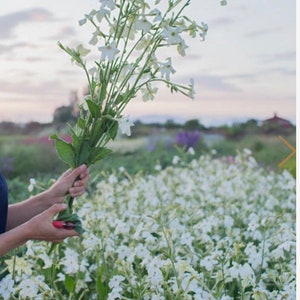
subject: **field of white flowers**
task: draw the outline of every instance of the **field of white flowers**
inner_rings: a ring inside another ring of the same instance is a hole
[[[188,299],[209,300],[252,299],[256,300],[271,299],[296,299],[295,220],[296,187],[294,178],[286,171],[276,173],[259,167],[247,149],[233,158],[214,159],[210,156],[201,156],[186,164],[182,158],[174,157],[173,166],[162,170],[157,165],[155,174],[130,177],[123,168],[108,176],[106,181],[98,182],[97,189],[92,195],[79,199],[77,205],[86,231],[81,238],[69,239],[48,256],[50,245],[44,242],[29,242],[21,255],[6,256],[1,272],[0,299],[132,299],[155,300]]]

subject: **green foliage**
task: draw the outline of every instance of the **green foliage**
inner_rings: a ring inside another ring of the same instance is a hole
[[[218,143],[214,145],[214,148],[217,152],[217,156],[224,156],[235,155],[236,151],[246,148],[252,151],[254,158],[262,165],[267,166],[275,170],[278,170],[278,164],[286,158],[292,151],[279,139],[277,135],[269,135],[251,134],[243,136],[243,138],[237,141],[235,140],[227,139]],[[284,136],[291,145],[295,145],[295,140],[296,138],[294,134]]]
[[[0,164],[1,172],[7,177],[9,186],[11,203],[27,198],[29,194],[27,189],[29,184],[29,178],[36,178],[37,181],[49,182],[51,178],[57,178],[66,168],[63,162],[58,159],[55,153],[52,145],[36,144],[23,143],[29,136],[0,137]],[[163,170],[172,164],[173,155],[178,155],[178,151],[167,138],[159,137],[154,146],[144,143],[126,150],[129,146],[135,144],[135,139],[126,139],[126,146],[119,141],[114,142],[121,145],[117,148],[109,155],[91,167],[92,178],[97,177],[105,178],[107,174],[124,167],[129,175],[132,176],[138,173],[151,174],[155,171],[155,167],[159,164]],[[237,150],[241,151],[244,147],[250,149],[258,163],[274,170],[280,171],[278,164],[284,160],[291,152],[289,148],[281,142],[277,136],[248,135],[240,141],[226,140],[216,143],[211,147],[217,150],[216,156],[220,157],[225,156],[234,156]],[[296,176],[296,158],[292,157],[283,167]],[[204,145],[196,149],[196,155],[204,154],[212,150]],[[291,145],[295,145],[295,136],[291,135],[285,137]],[[13,167],[9,172],[2,167]],[[110,151],[108,150],[100,150],[98,155],[102,156],[102,151]]]
[[[288,170],[296,179],[296,157],[294,156],[292,157],[283,164],[281,168]]]
[[[0,169],[3,175],[9,179],[19,177],[27,180],[31,177],[48,174],[56,174],[64,170],[63,165],[57,157],[53,147],[47,139],[46,142],[40,142],[37,138],[25,135],[23,136],[2,137],[2,143],[0,143]]]
[[[75,152],[73,146],[69,143],[65,142],[64,140],[60,138],[55,134],[50,136],[51,139],[55,140],[55,144],[57,152],[58,155],[60,159],[72,168],[76,167],[75,166]]]
[[[200,123],[198,119],[192,119],[187,121],[186,121],[184,125],[183,124],[183,129],[186,130],[199,130],[206,129],[204,128],[206,127],[201,124]]]
[[[28,190],[28,181],[21,180],[20,177],[18,177],[8,180],[9,196],[9,202],[10,204],[18,202],[28,198],[30,195],[29,191]]]

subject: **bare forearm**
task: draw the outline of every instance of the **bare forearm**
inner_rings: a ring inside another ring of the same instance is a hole
[[[52,223],[54,216],[67,208],[67,204],[55,204],[40,214],[39,214],[23,224],[12,229],[0,235],[0,256],[4,255],[11,250],[25,243],[29,240],[40,240],[56,242],[60,242],[69,237],[77,236],[79,235],[75,230],[71,230],[60,228],[55,228]]]
[[[51,202],[49,200],[49,193],[50,192],[46,191],[40,194],[39,194],[19,203],[13,204],[14,205],[9,205],[8,210],[7,231],[16,227],[24,223],[36,215],[42,212],[51,206]]]
[[[26,223],[22,225],[17,227],[0,235],[0,257],[4,255],[10,251],[25,243],[30,238],[26,236],[28,235],[27,234]]]

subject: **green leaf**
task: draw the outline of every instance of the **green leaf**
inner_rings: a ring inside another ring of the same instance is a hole
[[[77,123],[78,127],[82,129],[85,129],[86,123],[86,122],[83,118],[79,117],[81,118],[78,118]]]
[[[72,137],[74,152],[77,153],[79,149],[80,144],[79,141],[80,141],[79,138],[75,133],[76,132],[73,132]]]
[[[119,125],[118,126],[118,122],[114,120],[111,120],[111,122],[109,128],[108,133],[111,139],[114,140],[117,134]]]
[[[67,164],[72,168],[74,168],[75,164],[75,152],[73,147],[72,144],[66,142],[59,137],[55,134],[50,136],[51,139],[55,140],[55,145],[57,153],[60,159]]]
[[[103,122],[103,120],[101,119],[97,119],[96,123],[93,129],[90,134],[91,134],[90,141],[90,146],[92,147],[96,146],[97,143],[101,137],[101,136],[103,132],[101,130]]]
[[[68,292],[72,293],[74,290],[75,286],[75,282],[74,278],[67,274],[66,273],[65,280],[65,286],[68,291]]]
[[[96,286],[99,299],[107,299],[108,294],[109,290],[108,283],[103,282],[105,277],[108,275],[106,274],[104,274],[104,268],[102,264],[99,269],[98,269],[96,281]]]
[[[97,118],[100,114],[100,107],[93,101],[89,99],[87,99],[86,102],[88,106],[89,112],[91,113],[92,117]]]
[[[80,164],[85,164],[89,165],[89,159],[91,148],[89,144],[89,140],[83,140],[81,143],[80,152],[78,153],[77,166],[82,165]]]
[[[104,147],[99,147],[101,148],[93,148],[90,154],[90,158],[89,159],[90,165],[91,165],[104,158],[111,153],[112,153],[112,150],[108,148]]]
[[[101,103],[103,102],[106,97],[107,91],[106,92],[107,87],[107,83],[104,81],[103,80],[100,88],[99,99]]]

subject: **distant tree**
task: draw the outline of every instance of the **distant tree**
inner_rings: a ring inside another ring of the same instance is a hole
[[[165,123],[164,125],[166,129],[173,129],[178,128],[181,126],[173,121],[175,120],[169,119],[165,122]]]
[[[0,123],[0,134],[4,134],[6,135],[18,133],[20,131],[21,127],[20,125],[12,122],[10,122],[5,121]]]
[[[66,122],[73,123],[76,119],[76,118],[73,114],[73,107],[71,106],[62,106],[55,109],[53,117],[53,123],[68,123]]]
[[[78,116],[78,108],[79,98],[77,93],[78,92],[74,90],[70,92],[69,99],[69,103],[71,103],[67,106],[61,106],[55,109],[53,117],[53,123],[74,123],[76,120]]]
[[[197,130],[206,129],[204,128],[206,127],[201,124],[200,123],[198,119],[193,119],[186,121],[183,126],[183,129],[188,130]]]
[[[256,131],[258,128],[258,121],[254,119],[249,119],[249,120],[242,124],[241,125],[242,128],[248,131]]]
[[[35,121],[31,121],[33,122],[29,122],[24,125],[22,132],[25,134],[33,133],[37,133],[42,130],[45,126],[45,125]]]

